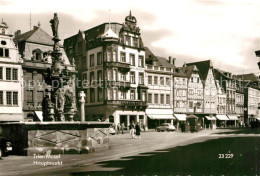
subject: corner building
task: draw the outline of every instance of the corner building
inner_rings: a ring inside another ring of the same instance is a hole
[[[86,94],[86,121],[99,120],[105,120],[116,124],[121,123],[128,127],[131,121],[136,122],[140,121],[142,124],[146,124],[145,111],[147,104],[146,100],[148,87],[145,78],[145,50],[142,42],[140,30],[137,26],[137,19],[130,13],[123,24],[115,23],[105,23],[85,31],[86,51],[86,56],[81,69],[82,78],[82,87],[78,86],[78,89],[83,89]],[[73,46],[78,46],[76,36],[65,39],[64,44],[66,52],[73,53]]]
[[[0,122],[15,121],[23,121],[22,110],[22,87],[23,83],[22,70],[22,58],[18,55],[18,51],[12,39],[13,35],[10,34],[8,30],[8,25],[3,20],[0,25]]]

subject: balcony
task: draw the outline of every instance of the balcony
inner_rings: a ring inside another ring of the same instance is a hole
[[[131,87],[130,82],[126,81],[106,81],[106,87],[117,87],[130,88]]]
[[[124,70],[130,70],[130,64],[129,63],[117,62],[105,62],[105,66],[108,67],[117,67]]]
[[[134,101],[122,100],[107,100],[106,103],[108,105],[117,105],[123,107],[124,107],[140,108],[140,109],[144,108],[144,109],[148,106],[147,102],[143,101],[136,101],[132,100]]]

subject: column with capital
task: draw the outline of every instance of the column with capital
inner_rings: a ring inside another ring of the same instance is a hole
[[[81,106],[81,121],[84,122],[85,120],[85,99],[86,93],[85,95],[84,91],[80,91],[79,95],[80,99],[79,102],[80,100]]]

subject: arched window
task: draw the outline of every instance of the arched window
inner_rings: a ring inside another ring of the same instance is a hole
[[[42,51],[40,49],[37,49],[33,50],[33,60],[37,61],[41,61],[42,59]]]

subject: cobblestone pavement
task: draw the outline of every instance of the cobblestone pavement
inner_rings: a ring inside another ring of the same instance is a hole
[[[124,160],[127,158],[121,158],[124,157],[138,155],[145,152],[157,152],[155,151],[171,147],[186,145],[198,142],[201,142],[210,139],[219,138],[225,136],[240,135],[242,134],[233,134],[232,130],[226,129],[218,129],[216,130],[203,130],[197,133],[164,132],[157,132],[153,131],[141,133],[141,138],[136,139],[132,139],[129,133],[122,134],[110,136],[111,149],[107,150],[99,151],[93,153],[78,155],[61,155],[61,158],[57,159],[34,159],[33,156],[14,156],[4,157],[4,159],[0,161],[0,175],[35,175],[37,172],[37,175],[65,175],[71,173],[86,171],[109,170],[116,170],[119,168],[102,168],[97,162],[119,159],[120,160]],[[51,161],[62,161],[62,165],[56,166],[38,166],[33,164],[34,161],[42,162]],[[260,136],[257,134],[251,134],[254,135]],[[250,135],[249,133],[244,135]]]

